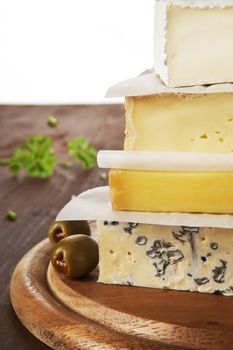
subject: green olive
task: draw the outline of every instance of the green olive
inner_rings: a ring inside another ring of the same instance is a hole
[[[88,236],[80,234],[66,237],[53,246],[51,256],[51,262],[53,266],[56,271],[63,274],[67,277],[74,278],[79,278],[84,276],[91,272],[98,265],[99,255],[98,249],[98,245],[95,240]]]
[[[85,235],[90,236],[91,232],[90,227],[87,221],[55,221],[51,223],[51,224],[48,231],[48,235],[51,243],[53,244],[58,242],[66,237],[73,235],[81,234]]]

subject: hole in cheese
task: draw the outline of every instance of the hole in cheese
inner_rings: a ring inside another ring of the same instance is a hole
[[[200,139],[208,139],[208,135],[205,133],[206,134],[202,134],[200,137]]]

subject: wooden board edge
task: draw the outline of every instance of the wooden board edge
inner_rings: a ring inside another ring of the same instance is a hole
[[[80,315],[88,319],[93,320],[99,324],[107,327],[112,330],[125,334],[129,334],[146,339],[159,342],[165,345],[170,346],[178,347],[182,349],[190,348],[195,349],[229,349],[229,344],[233,344],[233,334],[215,330],[208,330],[197,328],[188,327],[145,319],[136,316],[130,315],[120,311],[109,308],[90,299],[70,288],[68,284],[64,283],[63,279],[58,275],[50,264],[47,273],[47,280],[52,293],[57,300],[68,308]]]
[[[39,243],[26,254],[20,261],[16,267],[11,279],[10,294],[12,305],[18,317],[24,326],[36,337],[44,343],[56,350],[98,349],[136,349],[134,350],[147,349],[163,350],[170,349],[177,349],[177,347],[166,345],[153,341],[147,339],[119,333],[94,322],[84,318],[61,305],[50,293],[46,281],[46,274],[49,258],[50,246],[47,239]]]

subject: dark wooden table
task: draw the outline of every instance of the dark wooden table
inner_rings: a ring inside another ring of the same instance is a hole
[[[107,184],[107,180],[103,181],[100,177],[101,170],[95,169],[88,171],[80,170],[77,164],[70,169],[58,167],[54,175],[49,179],[45,180],[29,178],[22,174],[17,179],[12,176],[6,167],[0,167],[0,328],[1,350],[28,350],[47,349],[49,348],[32,336],[19,322],[11,306],[9,296],[9,284],[12,273],[17,263],[24,254],[37,243],[46,237],[49,224],[55,217],[57,213],[70,199],[73,194],[77,194],[89,188]],[[14,150],[22,144],[26,137],[40,133],[52,136],[54,140],[54,147],[58,153],[60,161],[66,159],[66,144],[69,139],[80,136],[85,136],[98,149],[122,149],[124,133],[124,111],[122,105],[107,105],[89,106],[84,105],[80,106],[0,106],[0,158],[6,158],[11,155]],[[47,118],[50,114],[59,118],[59,128],[51,128],[47,126]],[[14,222],[9,222],[6,218],[6,214],[9,209],[16,210],[18,219]]]

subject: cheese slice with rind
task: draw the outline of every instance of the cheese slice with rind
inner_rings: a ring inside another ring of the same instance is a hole
[[[124,149],[128,151],[187,152],[212,153],[233,153],[233,93],[195,94],[187,94],[163,93],[137,97],[127,97],[125,101],[126,113],[126,124]]]
[[[229,82],[233,82],[233,72],[232,68],[233,52],[232,46],[233,26],[233,1],[220,0],[156,0],[155,5],[155,36],[154,67],[166,85],[174,87]]]

